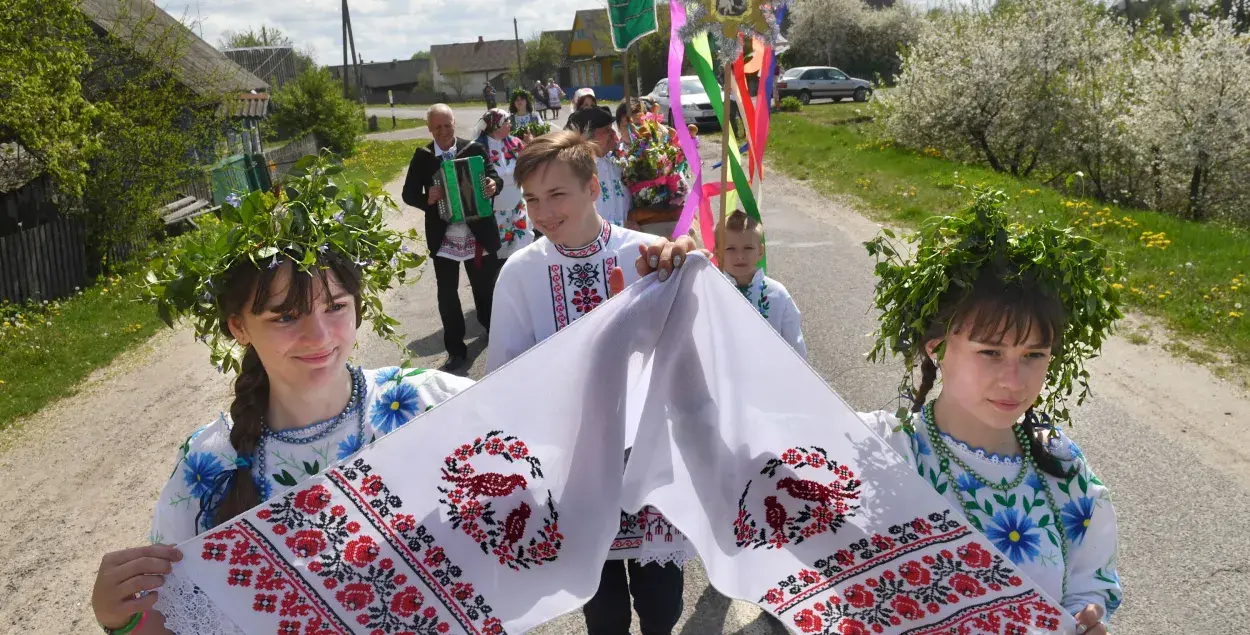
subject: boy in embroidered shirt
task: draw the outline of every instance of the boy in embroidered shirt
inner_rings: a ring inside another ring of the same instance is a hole
[[[723,234],[725,238],[723,271],[731,278],[742,293],[783,338],[806,360],[806,349],[801,327],[800,313],[793,299],[784,286],[765,275],[759,264],[763,256],[763,225],[740,210],[731,214],[726,220]]]
[[[690,238],[681,237],[663,257],[656,251],[669,241],[610,224],[595,209],[601,195],[595,146],[579,133],[567,130],[544,135],[527,146],[517,159],[513,177],[523,190],[530,218],[543,237],[512,255],[503,266],[496,284],[486,371],[492,372],[567,326],[658,265],[662,282],[695,245]],[[616,559],[605,563],[598,591],[583,608],[589,635],[615,635],[629,633],[632,594],[643,634],[660,635],[671,633],[682,613],[684,576],[678,564],[641,564],[637,561]],[[638,257],[636,268],[627,264]]]

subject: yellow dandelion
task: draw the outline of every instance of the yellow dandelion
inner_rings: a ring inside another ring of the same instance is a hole
[[[1114,289],[1118,290],[1123,288],[1123,285],[1119,283],[1114,283],[1110,286]]]

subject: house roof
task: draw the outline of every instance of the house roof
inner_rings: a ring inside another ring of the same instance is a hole
[[[203,96],[216,96],[228,93],[255,90],[268,90],[268,84],[233,62],[222,53],[197,36],[183,24],[148,0],[81,0],[81,9],[90,21],[104,31],[142,46],[144,42],[162,41],[160,34],[171,28],[181,29],[180,35],[186,38],[186,51],[172,60],[170,70],[183,85]]]
[[[561,53],[561,66],[567,65],[568,57],[568,51],[569,45],[572,39],[573,30],[554,30],[552,31],[542,31],[540,38],[545,39],[549,38],[554,39],[558,42]]]
[[[255,47],[228,48],[221,50],[223,54],[232,61],[257,77],[266,80],[276,89],[288,82],[295,80],[304,69],[306,58],[302,59],[292,46],[259,46]]]
[[[430,59],[410,59],[408,60],[395,60],[388,62],[372,62],[360,65],[363,82],[366,87],[383,89],[391,87],[408,85],[418,83],[420,77],[430,71]],[[342,65],[327,67],[335,77],[342,78]],[[352,70],[349,76],[355,76]]]
[[[441,74],[445,74],[450,71],[471,72],[506,70],[517,62],[517,40],[497,40],[485,41],[479,38],[477,42],[436,45],[431,46],[430,53]]]
[[[619,55],[613,46],[611,39],[610,24],[606,8],[578,10],[575,15],[575,24],[580,19],[587,38],[591,43],[594,57],[606,57]]]

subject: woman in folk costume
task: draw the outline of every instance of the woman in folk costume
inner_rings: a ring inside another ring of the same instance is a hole
[[[497,256],[502,261],[512,254],[533,242],[534,236],[526,211],[526,206],[521,189],[512,177],[518,156],[525,145],[521,140],[511,134],[511,126],[509,114],[501,109],[495,109],[486,112],[476,125],[477,142],[487,149],[487,155],[505,184],[493,200],[494,210],[500,232],[501,246]]]
[[[553,112],[552,118],[559,120],[562,104],[562,100],[566,95],[560,86],[554,80],[549,78],[547,87],[546,88],[548,109]]]
[[[510,124],[513,131],[520,134],[516,135],[524,142],[528,143],[531,139],[527,127],[532,124],[543,124],[542,118],[533,110],[533,99],[528,91],[518,88],[511,93],[510,97],[509,110],[511,114]]]
[[[225,372],[237,371],[230,408],[194,433],[179,448],[172,474],[159,496],[151,533],[153,545],[108,553],[102,559],[91,601],[96,617],[105,631],[113,634],[230,633],[236,628],[227,615],[239,607],[217,606],[190,581],[162,577],[182,555],[172,546],[225,522],[282,490],[324,470],[471,385],[472,380],[443,373],[394,367],[365,370],[349,362],[359,325],[367,318],[381,336],[393,337],[392,321],[381,311],[378,297],[424,261],[400,243],[417,236],[386,229],[382,216],[391,199],[363,183],[346,183],[334,176],[340,168],[321,158],[307,157],[299,163],[285,192],[300,192],[294,197],[257,192],[226,202],[221,233],[193,247],[176,251],[151,271],[149,293],[165,320],[190,317],[199,340],[210,345],[213,362]],[[322,195],[334,183],[338,193]]]
[[[932,219],[921,231],[912,259],[901,255],[908,251],[892,244],[889,231],[867,244],[870,253],[878,257],[875,305],[884,313],[872,359],[902,353],[908,370],[899,393],[915,400],[897,413],[861,413],[861,417],[907,459],[909,464],[1029,577],[1076,618],[1081,635],[1104,635],[1105,623],[1121,603],[1122,591],[1116,567],[1117,521],[1108,488],[1097,477],[1076,443],[1054,425],[1069,419],[1063,400],[1077,381],[1082,400],[1088,391],[1082,363],[1096,352],[1120,313],[1113,283],[1119,268],[1098,244],[1049,225],[1026,228],[1010,224],[1003,210],[1001,193],[979,191],[970,209],[961,216]],[[920,366],[921,384],[913,387],[912,370]],[[929,401],[930,391],[940,380],[941,394]]]

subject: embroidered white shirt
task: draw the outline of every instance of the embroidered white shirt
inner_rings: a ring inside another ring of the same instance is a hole
[[[744,288],[738,285],[738,289],[743,295],[796,352],[806,359],[807,353],[801,326],[801,314],[788,290],[779,282],[764,275],[763,269],[758,269],[751,282]],[[731,282],[737,286],[736,282],[730,277]]]
[[[601,217],[616,226],[622,226],[628,218],[628,214],[632,207],[632,196],[627,186],[623,181],[621,168],[608,157],[601,157],[596,160],[601,192],[596,202],[596,209]]]
[[[614,267],[622,267],[627,285],[639,279],[634,266],[638,245],[650,244],[654,237],[612,225],[604,221],[599,236],[588,245],[577,249],[567,249],[554,244],[545,237],[509,257],[498,277],[493,300],[491,329],[486,368],[488,374],[568,325],[609,298],[607,274]]]

